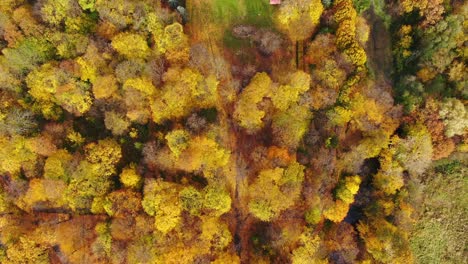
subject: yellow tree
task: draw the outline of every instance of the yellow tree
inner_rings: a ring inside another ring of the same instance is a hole
[[[200,236],[201,241],[202,241],[201,245],[197,246],[200,251],[204,250],[206,252],[211,252],[215,251],[220,252],[224,250],[230,243],[232,239],[232,235],[229,230],[227,224],[220,222],[218,218],[214,217],[202,217],[202,226],[201,228],[202,232]]]
[[[127,32],[122,32],[115,36],[112,40],[112,47],[120,54],[128,58],[146,58],[150,54],[150,50],[148,46],[147,41],[145,37],[139,34]]]
[[[169,148],[171,150],[175,157],[179,157],[182,152],[183,151],[187,148],[189,143],[190,135],[184,130],[178,129],[180,130],[174,130],[168,133],[165,137],[166,140]]]
[[[102,99],[111,97],[118,89],[117,81],[114,75],[110,75],[98,76],[93,84],[92,89],[95,98],[98,99]]]
[[[56,102],[66,110],[76,116],[80,116],[85,113],[89,110],[93,102],[89,90],[89,86],[82,82],[71,82],[57,88],[55,95]]]
[[[363,48],[359,45],[357,37],[362,40],[362,35],[358,35],[362,32],[357,32],[356,26],[357,22],[357,14],[353,6],[353,1],[349,0],[338,0],[334,2],[336,9],[334,16],[336,22],[339,23],[336,35],[337,36],[336,41],[337,46],[342,50],[346,58],[352,63],[357,66],[361,66],[365,64],[367,60],[366,54]]]
[[[38,69],[31,72],[26,79],[26,83],[29,88],[29,92],[32,96],[40,104],[42,113],[46,117],[53,115],[49,111],[48,105],[58,104],[68,111],[77,116],[81,115],[88,111],[92,104],[92,99],[90,94],[88,85],[86,83],[75,80],[65,72],[52,64],[46,63]]]
[[[319,236],[313,235],[311,230],[305,230],[301,235],[299,239],[300,246],[293,250],[291,260],[293,264],[304,264],[308,263],[315,264],[327,264],[329,260],[320,258],[318,253],[321,245],[321,240]]]
[[[115,166],[120,160],[122,156],[121,148],[119,144],[113,139],[104,139],[97,142],[91,143],[85,146],[86,160],[91,163],[99,165],[103,175],[111,175],[115,173]]]
[[[318,0],[285,0],[280,6],[276,13],[275,20],[278,29],[284,33],[294,42],[300,41],[297,44],[301,43],[298,50],[303,50],[303,43],[302,41],[308,38],[313,34],[320,19],[323,9],[322,1]],[[302,57],[297,59],[302,61]]]
[[[140,212],[142,208],[141,203],[141,193],[131,190],[127,189],[125,190],[121,190],[115,191],[109,194],[105,197],[104,206],[103,204],[104,209],[108,215],[119,218],[123,218],[131,216],[136,217]]]
[[[37,154],[33,152],[31,144],[31,140],[20,136],[15,136],[11,138],[7,137],[0,137],[0,171],[4,173],[7,172],[14,177],[18,176],[22,168],[24,170],[29,169],[34,169],[37,157]]]
[[[254,216],[263,221],[269,221],[280,214],[284,210],[288,208],[294,204],[299,196],[304,178],[304,166],[297,163],[298,162],[294,162],[285,169],[281,168],[269,169],[261,171],[254,183],[249,186],[249,190],[250,200],[248,206],[249,210]]]
[[[130,164],[129,166],[125,167],[122,171],[120,175],[120,181],[125,187],[134,189],[138,189],[142,184],[142,179],[140,175],[138,173],[136,169],[136,165],[134,164]]]
[[[189,44],[188,37],[184,34],[182,25],[178,23],[174,23],[169,25],[164,28],[164,32],[161,39],[156,39],[157,43],[157,47],[161,53],[165,54],[166,59],[172,64],[177,65],[183,65],[187,63],[189,59]],[[157,29],[154,33],[157,37],[158,32],[159,33]]]
[[[66,150],[60,149],[48,157],[45,162],[44,169],[44,178],[49,179],[60,179],[66,182],[69,178],[72,171],[71,164],[70,164],[72,160],[73,156]]]
[[[384,263],[397,263],[395,264],[413,263],[413,258],[408,241],[408,234],[402,231],[396,226],[386,220],[381,218],[373,219],[367,222],[359,222],[357,228],[361,237],[364,241],[367,250],[375,260]]]
[[[49,263],[49,256],[47,252],[47,245],[41,244],[27,236],[21,236],[12,243],[9,244],[6,253],[6,258],[2,259],[2,263],[11,264],[29,263],[33,263],[44,264]]]
[[[394,157],[396,150],[394,147],[383,149],[379,156],[379,160],[381,167],[377,174],[374,176],[373,183],[376,188],[381,190],[385,193],[389,195],[395,194],[398,190],[404,186],[403,173],[404,169],[398,161],[394,159]],[[398,144],[399,138],[396,136],[392,138],[392,143]]]
[[[63,196],[63,194],[66,190],[67,187],[65,182],[61,180],[41,179],[36,179],[29,180],[29,187],[27,191],[22,198],[17,204],[21,208],[26,211],[32,211],[34,207],[37,203],[45,204],[49,207],[54,208],[62,207],[66,205],[66,201]]]
[[[207,177],[213,177],[218,169],[223,167],[228,164],[231,152],[221,146],[215,141],[209,138],[205,137],[195,137],[190,141],[189,145],[186,150],[180,157],[177,161],[184,163],[183,167],[188,171],[197,171],[202,170],[206,178]]]
[[[176,184],[159,180],[150,180],[145,183],[144,192],[144,196],[142,202],[143,210],[149,215],[155,217],[155,225],[156,229],[164,234],[166,234],[181,224],[182,203],[179,200],[179,191],[180,187]]]
[[[335,191],[337,200],[335,202],[331,207],[324,211],[325,218],[337,223],[342,221],[346,216],[348,212],[350,204],[354,202],[354,197],[358,192],[361,181],[360,177],[356,175],[357,176],[350,176],[346,177],[340,181]]]
[[[285,111],[292,103],[296,103],[299,99],[302,94],[309,90],[310,86],[310,82],[311,78],[310,75],[302,71],[298,71],[291,75],[290,79],[290,84],[286,85],[282,85],[276,86],[272,89],[270,96],[274,106],[280,110]]]
[[[263,123],[262,119],[265,115],[265,112],[259,109],[257,104],[261,102],[265,96],[267,96],[270,92],[270,87],[272,82],[269,76],[265,73],[257,73],[252,79],[250,83],[242,92],[239,99],[236,103],[234,113],[234,117],[241,127],[245,128],[249,132],[254,132],[263,127]]]
[[[164,76],[165,85],[161,88],[161,94],[152,97],[151,104],[153,122],[160,123],[168,119],[179,118],[189,114],[194,109],[214,107],[216,106],[216,97],[218,82],[214,76],[203,77],[197,70],[189,68],[176,68],[178,67],[168,69]]]
[[[308,127],[310,122],[312,118],[312,113],[307,106],[303,106],[295,104],[293,104],[286,111],[277,113],[273,117],[272,125],[273,133],[275,136],[274,140],[278,145],[286,147],[293,149],[297,148],[297,147],[305,133],[308,131]]]

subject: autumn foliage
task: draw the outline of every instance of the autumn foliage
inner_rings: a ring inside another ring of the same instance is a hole
[[[466,90],[466,4],[461,1],[421,0],[416,1],[286,0],[275,6],[264,0],[183,1],[129,0],[3,0],[0,9],[0,263],[172,263],[176,264],[211,263],[463,263],[465,211],[463,200],[468,121]],[[434,236],[437,243],[424,243]]]

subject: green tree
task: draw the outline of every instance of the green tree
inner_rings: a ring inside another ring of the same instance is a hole
[[[365,11],[370,8],[371,2],[370,0],[353,0],[353,3],[354,7],[359,14],[363,13]]]
[[[425,31],[422,40],[422,49],[421,64],[434,68],[441,73],[445,71],[455,58],[461,55],[458,50],[463,44],[462,33],[463,35],[463,16],[459,15],[449,15],[434,26]]]
[[[91,163],[87,161],[81,161],[73,173],[72,173],[70,182],[64,195],[71,209],[79,213],[83,213],[90,212],[95,198],[99,199],[101,199],[110,191],[112,184],[110,180],[108,172],[99,164]],[[93,211],[102,211],[102,208],[93,208]],[[102,207],[102,205],[94,205],[98,207]]]
[[[0,135],[6,135],[10,136],[19,135],[27,135],[34,131],[37,127],[37,125],[34,114],[28,110],[16,107],[11,107],[13,108],[7,109],[7,113],[4,114],[0,111]]]
[[[14,72],[19,73],[24,73],[29,71],[35,68],[38,64],[43,63],[52,58],[54,54],[54,50],[52,45],[48,41],[31,37],[30,38],[26,38],[19,43],[13,48],[7,48],[2,51],[4,60],[6,61],[2,63],[8,65]]]
[[[361,181],[360,177],[356,175],[357,176],[350,176],[346,177],[340,181],[336,190],[335,189],[336,194],[336,198],[341,200],[349,204],[353,203],[354,201],[354,197],[357,193],[358,192]]]

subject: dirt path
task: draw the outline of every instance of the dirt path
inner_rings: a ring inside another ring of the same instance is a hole
[[[375,13],[373,8],[371,8],[366,15],[369,25],[371,29],[369,40],[367,44],[366,51],[368,57],[368,61],[369,65],[375,76],[376,82],[383,82],[388,85],[392,85],[392,78],[391,78],[393,67],[392,48],[391,37],[390,33],[384,24],[383,20],[377,15]]]
[[[241,259],[245,259],[246,252],[242,250],[246,245],[245,227],[246,227],[245,221],[246,217],[243,207],[243,200],[246,184],[241,170],[239,164],[240,160],[240,156],[238,152],[238,141],[236,132],[231,118],[231,113],[233,112],[232,105],[228,103],[217,107],[219,111],[218,114],[220,125],[222,127],[221,138],[223,145],[231,150],[231,166],[224,171],[225,180],[230,186],[232,201],[233,222],[228,223],[234,238],[234,243],[235,249]],[[214,23],[213,11],[209,9],[215,8],[212,0],[187,0],[187,8],[190,20],[187,26],[192,43],[203,43],[207,48],[209,52],[209,59],[213,66],[216,61],[216,57],[222,57],[224,53],[224,48],[222,39],[224,32],[228,26],[220,21],[220,23]],[[228,73],[228,78],[225,80],[221,80],[221,85],[228,85],[232,79],[229,69],[225,69]]]

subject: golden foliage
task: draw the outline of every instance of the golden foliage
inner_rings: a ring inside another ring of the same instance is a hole
[[[106,75],[104,76],[98,76],[94,82],[92,88],[94,96],[97,99],[102,99],[111,97],[118,89],[117,81],[114,75]]]
[[[112,42],[112,47],[120,54],[129,58],[145,58],[149,55],[150,51],[145,37],[139,34],[128,32],[122,32],[113,37]]]
[[[270,93],[270,87],[272,82],[269,76],[265,73],[257,73],[252,79],[250,83],[242,92],[238,101],[235,106],[234,117],[238,122],[240,126],[252,132],[260,129],[263,125],[262,118],[265,116],[265,112],[259,109],[257,105],[266,96]]]
[[[291,260],[293,264],[326,264],[328,263],[327,259],[321,259],[318,255],[319,249],[321,242],[320,237],[316,235],[312,235],[310,231],[306,230],[300,237],[299,241],[301,245],[292,252]]]
[[[341,200],[336,200],[334,204],[329,208],[324,211],[323,214],[325,218],[337,223],[341,222],[346,216],[348,212],[349,208],[349,204]]]
[[[197,70],[189,68],[171,68],[165,73],[164,78],[165,84],[162,89],[161,94],[157,97],[153,97],[151,103],[152,117],[154,122],[160,123],[168,119],[179,118],[189,114],[193,109],[214,107],[216,103],[218,82],[214,76],[210,76],[205,79]]]
[[[280,6],[277,12],[275,21],[279,29],[289,36],[292,41],[299,41],[308,38],[314,31],[323,11],[323,6],[321,0],[285,0]]]
[[[301,71],[296,71],[291,77],[290,84],[286,85],[281,85],[274,87],[270,93],[270,96],[274,106],[281,111],[285,111],[291,104],[298,102],[299,96],[309,90],[310,86],[310,75],[306,73]]]
[[[138,189],[142,184],[142,178],[138,173],[136,169],[136,165],[134,164],[130,164],[129,166],[125,167],[122,171],[120,175],[120,180],[123,185],[128,188]]]
[[[248,205],[249,207],[249,211],[256,217],[263,221],[269,221],[276,217],[284,210],[292,206],[299,197],[304,177],[304,167],[296,162],[294,162],[285,169],[281,168],[262,170],[253,184],[249,185],[249,190],[250,200]]]
[[[49,179],[60,179],[64,181],[67,181],[69,177],[71,172],[70,163],[72,160],[72,155],[66,150],[60,149],[48,157],[45,162],[44,169],[44,178]]]
[[[179,201],[179,188],[176,184],[159,180],[150,180],[145,182],[144,193],[142,204],[144,211],[148,214],[155,217],[155,225],[156,229],[164,234],[166,234],[181,224],[182,205]]]

